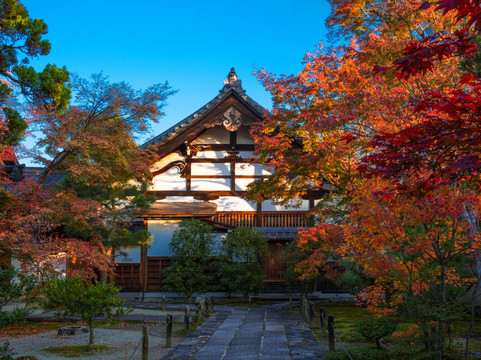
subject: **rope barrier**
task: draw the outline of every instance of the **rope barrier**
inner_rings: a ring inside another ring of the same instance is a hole
[[[331,327],[335,336],[343,351],[346,353],[350,360],[354,360],[353,359],[345,347],[343,343],[340,339],[338,334],[333,324],[331,324]],[[315,310],[314,303],[310,301],[306,298],[306,302],[309,310],[310,310],[314,313],[315,317],[321,317],[321,314],[317,313]],[[328,325],[329,327],[329,322],[327,322],[325,318],[324,313],[322,313],[322,319],[323,323]]]
[[[336,338],[342,349],[346,353],[350,360],[354,360],[353,359],[345,347],[343,343],[340,339],[336,330],[333,324],[331,324],[332,329]],[[327,323],[324,314],[322,314],[322,319],[324,323],[329,325],[328,321]],[[319,314],[318,316],[320,316]]]
[[[133,352],[130,357],[129,360],[132,360],[133,357],[136,352],[142,341],[143,336],[141,336],[139,341]]]

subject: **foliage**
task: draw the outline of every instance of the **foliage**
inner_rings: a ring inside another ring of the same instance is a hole
[[[344,265],[342,261],[340,249],[344,236],[342,227],[338,225],[333,225],[325,223],[321,223],[310,228],[300,230],[297,236],[286,248],[286,261],[288,268],[288,276],[293,276],[297,279],[297,283],[306,292],[313,289],[314,285],[320,277],[327,279],[335,283],[340,283],[342,279],[350,273]]]
[[[12,311],[6,312],[8,311],[0,311],[0,326],[5,326],[11,324],[18,324],[26,322],[27,319],[31,312],[30,310],[25,307],[23,308],[15,307]]]
[[[9,342],[6,342],[1,345],[0,346],[0,360],[13,360],[16,353],[10,347],[10,346]]]
[[[439,189],[428,197],[420,198],[411,198],[399,195],[394,198],[378,196],[371,190],[384,187],[369,181],[364,188],[359,188],[358,195],[353,201],[356,205],[351,214],[345,243],[346,256],[363,268],[364,273],[376,281],[358,294],[359,302],[367,306],[369,310],[380,315],[397,314],[419,326],[422,341],[428,350],[439,353],[443,351],[445,335],[448,327],[463,315],[461,303],[469,285],[476,281],[474,262],[476,251],[479,247],[479,234],[470,232],[470,224],[461,221],[464,210],[463,204],[470,203],[475,205],[475,198],[448,188]]]
[[[356,349],[348,349],[350,355],[355,359],[383,360],[404,359],[393,356],[393,352],[384,349],[370,348],[360,348]],[[323,359],[332,360],[349,360],[349,356],[342,350],[340,351],[326,353],[323,357]]]
[[[46,299],[42,306],[46,309],[55,309],[71,315],[80,315],[89,328],[90,333],[89,340],[89,345],[92,345],[94,341],[93,328],[93,322],[96,317],[106,317],[113,318],[124,315],[131,310],[123,307],[125,300],[118,298],[119,289],[112,284],[99,282],[89,283],[77,275],[74,277],[60,278],[52,280],[45,285],[44,294]]]
[[[59,114],[40,104],[35,104],[37,113],[33,124],[45,137],[39,141],[38,146],[44,149],[48,156],[36,156],[46,167],[39,180],[42,185],[53,171],[61,169],[73,178],[89,184],[105,183],[110,184],[119,176],[123,177],[134,174],[133,178],[142,179],[148,174],[148,165],[151,160],[146,152],[138,148],[133,138],[149,129],[149,121],[157,122],[159,117],[163,115],[161,111],[168,96],[174,93],[167,83],[154,85],[143,91],[136,91],[126,82],[112,83],[103,74],[95,74],[88,80],[74,76],[70,84],[74,95],[74,105]]]
[[[399,187],[406,188],[403,178],[414,176],[417,180],[414,184],[414,190],[426,192],[440,184],[456,182],[463,182],[467,178],[478,183],[480,163],[478,145],[480,140],[479,127],[479,104],[480,82],[477,62],[479,62],[477,39],[480,29],[479,6],[478,2],[461,0],[449,2],[441,0],[436,8],[425,1],[420,8],[423,12],[432,12],[453,18],[455,26],[438,30],[411,41],[407,44],[401,56],[388,66],[377,68],[377,71],[392,72],[404,81],[411,81],[411,77],[423,76],[446,63],[456,59],[461,62],[457,73],[462,75],[451,84],[440,89],[428,87],[417,96],[408,98],[415,114],[424,118],[422,122],[415,124],[408,124],[398,132],[377,135],[373,140],[372,145],[377,151],[364,159],[364,171],[379,173],[394,179]]]
[[[336,267],[336,263],[338,263],[339,257],[337,252],[342,242],[344,235],[342,226],[332,225],[326,223],[322,223],[307,229],[301,230],[298,234],[295,244],[299,250],[306,258],[296,263],[295,271],[299,274],[300,279],[305,280],[318,278],[320,269],[322,269],[325,277],[334,281],[339,279],[340,275]]]
[[[28,296],[36,285],[36,280],[34,276],[26,274],[20,271],[15,269],[12,265],[4,269],[0,267],[0,308],[6,304],[11,300],[23,296]]]
[[[182,294],[191,300],[194,293],[203,293],[207,291],[207,286],[211,278],[210,272],[211,260],[214,248],[214,237],[213,228],[209,225],[195,218],[181,222],[178,230],[174,231],[169,247],[171,252],[171,263],[165,272],[166,276],[167,290]]]
[[[410,352],[405,349],[383,349],[360,347],[356,347],[352,348],[348,348],[349,353],[353,359],[385,360],[403,360],[407,359],[418,360],[430,360],[433,358],[433,354],[428,353],[424,351],[416,351]],[[351,360],[344,350],[338,350],[340,351],[330,352],[324,355],[322,359],[333,360]],[[461,360],[465,358],[456,352],[448,350],[442,360]],[[468,359],[474,360],[476,357],[468,357]]]
[[[377,348],[381,348],[381,339],[391,336],[396,329],[396,325],[391,319],[387,318],[379,318],[377,319],[360,320],[357,324],[357,331],[369,342],[373,342],[376,344]]]
[[[473,42],[481,27],[479,3],[466,0],[431,2],[397,0],[379,1],[330,0],[332,10],[327,22],[335,36],[342,36],[346,45],[307,54],[301,71],[295,75],[274,75],[262,69],[256,75],[273,96],[274,108],[253,130],[260,163],[275,169],[275,174],[250,186],[250,198],[274,197],[278,203],[285,204],[297,197],[316,197],[328,189],[333,193],[315,209],[321,220],[342,226],[345,236],[334,250],[326,247],[319,251],[316,230],[312,229],[306,238],[313,256],[299,262],[314,265],[301,270],[306,279],[317,271],[317,263],[337,258],[351,261],[369,285],[359,294],[359,301],[377,314],[398,313],[415,321],[420,328],[425,346],[438,359],[442,358],[446,329],[461,313],[459,302],[467,288],[476,281],[475,262],[480,273],[481,265],[479,250],[479,148],[479,79],[460,70],[461,61],[475,54],[477,47]]]
[[[28,65],[29,60],[40,55],[48,55],[51,44],[43,38],[47,32],[47,26],[41,19],[30,19],[26,8],[16,0],[4,0],[0,6],[0,33],[3,41],[0,47],[0,145],[0,165],[15,160],[12,148],[22,137],[27,125],[23,118],[28,120],[28,130],[41,134],[33,148],[27,150],[44,168],[37,179],[26,179],[14,183],[1,173],[0,196],[0,255],[18,258],[27,266],[36,270],[44,280],[62,261],[61,256],[55,259],[51,255],[65,253],[73,267],[67,267],[68,271],[81,273],[86,277],[94,277],[96,273],[112,272],[114,253],[121,247],[149,243],[149,235],[145,232],[134,233],[129,231],[135,206],[146,207],[150,200],[143,193],[150,178],[149,166],[153,161],[153,155],[147,150],[137,148],[134,138],[148,130],[150,121],[156,122],[161,117],[166,98],[174,93],[167,83],[154,85],[143,91],[137,91],[124,82],[110,83],[103,74],[94,75],[89,81],[70,74],[65,70],[49,64],[39,73]],[[62,176],[66,181],[60,186]]]
[[[47,26],[41,19],[31,19],[26,8],[17,0],[3,0],[0,6],[0,31],[2,42],[0,50],[0,161],[5,145],[16,145],[23,136],[27,123],[21,115],[22,109],[16,100],[15,93],[19,91],[29,98],[44,102],[52,108],[65,109],[70,99],[70,92],[66,82],[68,78],[68,73],[65,68],[61,69],[49,64],[39,73],[27,65],[31,59],[42,55],[46,55],[50,52],[51,44],[42,37],[47,34]]]
[[[26,179],[8,188],[2,207],[0,222],[2,248],[11,250],[14,256],[43,273],[48,273],[56,268],[60,259],[52,259],[51,254],[65,253],[71,264],[67,270],[92,278],[99,272],[104,274],[112,271],[114,254],[122,247],[129,247],[149,243],[150,237],[146,231],[135,233],[128,230],[139,207],[146,207],[153,199],[144,194],[150,177],[149,168],[153,158],[149,150],[138,148],[134,140],[135,136],[147,130],[151,121],[156,121],[161,116],[166,97],[173,93],[167,83],[155,85],[144,91],[136,91],[125,83],[110,83],[104,75],[93,75],[91,81],[81,79],[75,76],[70,83],[74,96],[73,104],[61,111],[52,108],[39,101],[30,103],[35,110],[35,117],[30,124],[44,135],[37,143],[37,149],[45,149],[46,156],[36,155],[37,160],[45,166],[37,181]]]
[[[268,248],[267,237],[263,234],[254,229],[245,227],[239,227],[228,233],[224,239],[220,248],[218,259],[218,274],[222,288],[226,290],[229,294],[239,292],[241,292],[247,300],[250,293],[256,294],[261,292],[264,278],[263,263],[268,252]]]

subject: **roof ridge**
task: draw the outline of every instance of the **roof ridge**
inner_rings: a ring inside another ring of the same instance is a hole
[[[195,121],[199,120],[208,113],[219,103],[225,98],[234,93],[242,99],[249,108],[261,117],[265,109],[253,99],[247,95],[245,90],[242,87],[241,82],[238,78],[234,68],[232,67],[228,75],[226,80],[224,80],[224,85],[217,96],[200,108],[182,120],[148,141],[141,145],[140,148],[146,148],[153,145],[167,141],[174,135],[181,133],[183,128]]]

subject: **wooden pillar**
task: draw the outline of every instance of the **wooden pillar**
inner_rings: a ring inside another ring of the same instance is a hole
[[[230,187],[231,187],[231,191],[234,192],[236,191],[236,185],[235,187],[236,177],[236,163],[235,161],[231,161],[230,163],[231,173],[231,179],[230,177],[231,182]]]
[[[147,287],[148,279],[148,262],[147,251],[147,247],[143,245],[141,245],[141,260],[139,272],[140,280],[140,286],[142,293],[142,301],[144,298],[144,293],[148,291],[148,285]]]
[[[257,222],[256,226],[258,227],[262,227],[264,226],[263,222],[262,207],[262,202],[258,202],[257,205]]]
[[[191,191],[191,155],[188,155],[185,160],[186,162],[186,167],[185,171],[186,177],[186,189],[187,191]]]

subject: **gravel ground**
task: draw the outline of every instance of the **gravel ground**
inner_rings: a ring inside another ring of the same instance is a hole
[[[89,334],[85,333],[71,336],[58,336],[56,331],[50,331],[44,333],[17,338],[0,338],[0,343],[8,341],[18,356],[31,355],[36,356],[38,360],[59,359],[65,359],[65,356],[59,356],[44,352],[43,349],[53,346],[61,346],[81,344],[87,344]],[[140,340],[141,336],[141,325],[131,325],[115,328],[94,328],[95,344],[105,344],[112,348],[111,352],[92,356],[82,357],[82,359],[91,360],[99,359],[106,360],[129,359]],[[164,347],[165,343],[165,328],[157,326],[149,326],[149,359],[160,359],[167,354],[170,349]],[[173,348],[179,344],[184,337],[175,336],[175,331],[183,327],[174,326],[174,335],[172,341]],[[139,347],[132,359],[141,359],[141,345]]]

